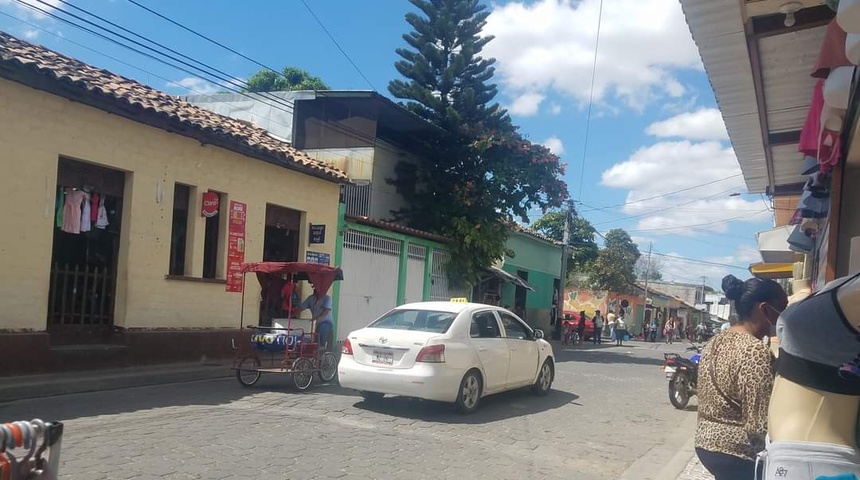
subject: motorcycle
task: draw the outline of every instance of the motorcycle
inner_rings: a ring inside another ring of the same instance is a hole
[[[664,353],[664,372],[667,379],[669,379],[668,390],[670,401],[675,408],[680,409],[685,409],[688,404],[691,397],[696,395],[697,389],[698,367],[701,357],[702,346],[692,345],[685,350],[696,352],[688,359],[684,358],[678,354],[674,353]]]

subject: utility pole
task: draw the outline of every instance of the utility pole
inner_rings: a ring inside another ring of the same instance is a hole
[[[564,223],[561,265],[558,300],[555,323],[555,332],[553,336],[555,340],[562,340],[562,322],[563,316],[564,294],[567,282],[567,267],[570,248],[571,224],[572,219],[576,214],[573,201],[568,199]]]
[[[649,247],[648,254],[646,262],[645,281],[644,293],[643,312],[642,321],[643,331],[643,335],[647,334],[646,315],[647,308],[648,304],[648,284],[650,273],[651,259],[651,255],[653,244],[652,242],[649,242]]]
[[[707,309],[707,305],[705,299],[705,285],[707,278],[708,277],[702,276],[701,302],[703,306],[703,310]],[[704,317],[701,313],[700,316],[700,323],[704,321]],[[710,314],[708,310],[708,318]]]

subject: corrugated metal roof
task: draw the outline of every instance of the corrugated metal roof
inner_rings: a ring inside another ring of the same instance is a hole
[[[750,193],[765,193],[769,185],[764,138],[769,132],[762,133],[741,4],[736,0],[680,0],[686,19],[699,50],[747,186]],[[768,128],[773,132],[800,130],[805,120],[815,82],[809,75],[822,43],[825,26],[763,38],[759,41],[760,61],[767,111]],[[802,160],[796,145],[782,145],[771,149],[774,166],[775,181],[777,185],[800,182],[804,179],[799,173]]]
[[[736,0],[681,0],[681,4],[694,40],[697,45],[730,137],[733,148],[740,164],[748,189],[752,193],[763,193],[768,185],[764,150],[755,94],[755,88],[746,41],[740,3]]]

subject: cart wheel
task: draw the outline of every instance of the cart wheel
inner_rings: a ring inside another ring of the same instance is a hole
[[[242,386],[247,387],[253,386],[261,378],[261,372],[259,371],[260,363],[259,359],[251,356],[243,358],[238,364],[236,371],[236,377],[238,381]]]
[[[334,378],[337,372],[337,360],[334,354],[330,352],[325,352],[319,361],[319,377],[322,382],[331,382]]]
[[[299,358],[292,364],[292,377],[294,385],[298,390],[303,391],[310,387],[313,380],[314,372],[314,366],[312,361],[307,358]]]

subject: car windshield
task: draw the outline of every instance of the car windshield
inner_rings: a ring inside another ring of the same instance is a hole
[[[438,333],[446,333],[456,317],[456,313],[426,310],[399,309],[391,311],[370,324],[368,328],[378,328],[402,330],[407,330]]]

